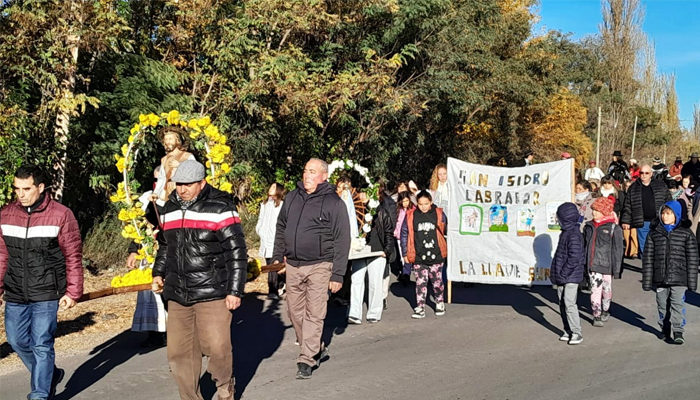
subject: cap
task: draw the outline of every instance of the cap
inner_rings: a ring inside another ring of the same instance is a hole
[[[637,160],[635,159],[631,159],[629,160],[631,164],[637,164]]]
[[[596,163],[596,161],[595,160],[591,160],[590,159],[589,164],[591,164],[595,165]]]
[[[661,161],[660,157],[656,156],[654,156],[652,161],[655,163],[660,163]]]
[[[172,182],[177,183],[189,183],[198,182],[206,178],[205,168],[202,164],[194,160],[187,160],[180,163],[171,179]]]
[[[615,150],[612,155],[613,156],[615,156],[622,157],[622,154],[620,150]]]

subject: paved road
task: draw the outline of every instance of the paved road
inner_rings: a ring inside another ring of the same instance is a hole
[[[455,284],[454,304],[448,306],[446,315],[438,318],[431,313],[423,320],[410,320],[412,290],[393,283],[388,310],[378,325],[345,326],[343,309],[332,307],[327,324],[331,358],[317,370],[310,381],[294,380],[297,347],[283,307],[252,296],[246,298],[234,321],[234,340],[237,388],[243,399],[496,399],[500,400],[621,399],[700,399],[700,322],[700,295],[689,294],[687,344],[680,346],[667,344],[657,338],[654,295],[641,291],[639,262],[632,262],[621,281],[614,281],[614,302],[611,319],[604,328],[592,328],[587,296],[578,297],[584,321],[584,344],[572,347],[557,340],[561,332],[554,291],[549,287],[528,288],[480,285],[470,288]],[[164,349],[139,354],[140,336],[126,332],[85,355],[58,359],[68,373],[56,399],[177,399],[176,389],[168,371]],[[24,399],[29,385],[27,372],[20,372],[0,377],[0,400]],[[214,393],[210,383],[202,387],[207,399]]]

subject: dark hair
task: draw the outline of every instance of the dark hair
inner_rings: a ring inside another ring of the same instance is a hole
[[[271,185],[271,186],[275,186],[275,192],[274,199],[275,207],[278,207],[280,204],[284,199],[286,195],[286,190],[284,186],[281,184],[276,182]],[[266,204],[270,199],[268,198],[264,203]]]
[[[669,189],[678,189],[681,185],[682,184],[678,181],[674,180],[669,180],[667,184]]]
[[[605,175],[605,176],[601,178],[601,185],[608,183],[615,183],[615,179],[610,175]]]
[[[395,191],[393,192],[397,193],[401,193],[398,190],[401,185],[403,185],[406,187],[406,191],[410,191],[408,188],[408,182],[406,181],[400,181],[396,184]]]
[[[431,194],[427,191],[425,190],[423,190],[419,192],[416,197],[416,200],[418,200],[422,198],[426,198],[432,202],[432,198]]]
[[[384,179],[380,179],[377,181],[378,193],[378,199],[380,203],[384,203],[384,201],[386,197],[386,182]]]
[[[589,191],[593,190],[592,189],[592,187],[589,181],[583,180],[584,181],[579,181],[578,180],[577,185],[580,185],[585,189]]]
[[[409,201],[409,205],[408,209],[412,209],[415,206],[412,201],[411,198],[412,193],[408,191],[404,191],[404,192],[399,193],[397,199],[397,211],[399,211],[403,209],[402,204],[404,199],[408,199]]]
[[[24,179],[33,178],[33,184],[38,187],[40,184],[44,184],[47,188],[49,185],[49,181],[48,177],[44,171],[36,165],[32,164],[28,164],[26,165],[22,165],[15,173],[15,178],[20,179]]]
[[[347,182],[352,184],[352,181],[349,173],[344,171],[339,173],[336,183]]]

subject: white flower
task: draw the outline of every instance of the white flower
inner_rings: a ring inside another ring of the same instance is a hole
[[[371,226],[368,224],[364,224],[362,228],[363,232],[368,233],[371,231]]]
[[[345,163],[345,165],[352,168],[354,165],[353,161],[351,160],[346,160]]]
[[[370,177],[365,177],[366,182],[367,184],[371,184],[371,182],[369,178]]]
[[[379,205],[379,201],[375,199],[371,199],[369,202],[369,207],[373,209],[377,208]]]
[[[370,223],[373,219],[373,218],[372,214],[368,214],[370,213],[367,214],[366,213],[364,218],[366,222]]]

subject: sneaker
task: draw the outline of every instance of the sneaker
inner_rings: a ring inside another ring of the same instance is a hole
[[[445,306],[444,302],[439,302],[441,303],[437,303],[435,309],[435,315],[440,316],[444,315],[446,311],[445,310]]]
[[[561,337],[560,335],[559,341],[561,341],[568,342],[570,339],[570,334],[565,332]]]
[[[298,340],[295,340],[294,345],[296,346],[300,346],[300,342],[299,344]]]
[[[603,311],[601,315],[601,321],[603,322],[607,322],[609,320],[610,314],[608,311]]]
[[[569,341],[568,342],[569,345],[577,345],[581,343],[582,343],[583,339],[582,335],[577,333],[573,333],[571,336]]]
[[[604,324],[601,317],[595,317],[594,319],[593,326],[596,327],[603,327],[604,325]]]
[[[314,356],[314,360],[316,361],[316,366],[320,366],[321,362],[326,360],[325,359],[329,357],[329,352],[328,347],[324,347],[318,354]]]
[[[312,368],[310,365],[303,363],[297,363],[298,369],[296,376],[296,379],[310,379],[312,374]]]
[[[684,340],[683,333],[681,332],[674,332],[673,335],[673,342],[676,344],[680,345],[684,344],[685,341]]]
[[[65,371],[62,369],[54,366],[54,370],[49,394],[48,399],[53,399],[55,396],[57,387],[59,383],[63,380],[65,375]]]
[[[367,321],[370,324],[374,324],[379,322],[380,320],[372,318],[368,318]]]
[[[350,324],[357,325],[361,325],[362,323],[362,321],[360,319],[352,317],[348,317],[347,321],[349,325]]]
[[[419,307],[415,307],[417,308],[414,308],[414,312],[411,317],[411,318],[416,319],[420,319],[425,318],[425,312],[424,308]]]
[[[235,390],[235,388],[233,382],[230,382],[228,386],[228,392],[230,393],[229,395],[225,397],[221,397],[220,395],[217,395],[216,399],[219,400],[234,400]]]

